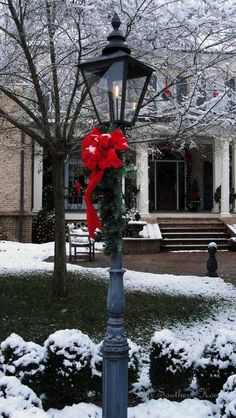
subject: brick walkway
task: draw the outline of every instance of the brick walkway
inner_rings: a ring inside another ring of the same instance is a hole
[[[141,255],[123,255],[123,262],[124,268],[131,270],[137,271],[166,274],[189,275],[205,276],[208,256],[208,252],[180,252],[176,253],[172,252],[162,252],[157,254]],[[236,285],[236,252],[224,251],[217,252],[218,270],[218,275],[226,281],[228,281]],[[83,266],[90,267],[110,267],[110,258],[100,253],[97,253],[94,262],[89,262],[86,260],[79,260],[78,263]]]

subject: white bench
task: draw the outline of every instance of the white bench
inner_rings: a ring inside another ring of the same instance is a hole
[[[68,234],[69,248],[69,261],[72,261],[72,257],[73,258],[75,262],[76,260],[77,255],[82,255],[87,254],[89,258],[89,262],[95,259],[95,249],[94,240],[90,240],[89,234],[87,228],[75,228],[73,224],[68,224],[70,225],[67,225]],[[83,250],[86,248],[87,252]]]

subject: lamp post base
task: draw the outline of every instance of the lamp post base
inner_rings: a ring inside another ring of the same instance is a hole
[[[114,341],[111,345],[104,340],[103,351],[103,418],[127,418],[128,398],[128,353],[129,347],[126,340],[118,342],[114,347]]]
[[[122,266],[122,255],[119,253],[112,257],[110,273],[110,282],[107,301],[107,305],[109,316],[107,326],[107,330],[102,349],[103,357],[103,383],[102,398],[103,418],[127,418],[128,398],[128,355],[129,347],[124,328],[125,294],[124,296],[123,275],[125,270],[121,268]]]

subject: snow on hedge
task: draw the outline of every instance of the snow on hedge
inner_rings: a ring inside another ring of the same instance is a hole
[[[44,364],[46,352],[45,348],[33,342],[26,342],[23,338],[13,332],[7,339],[2,342],[0,346],[1,350],[0,363],[0,369],[4,374],[9,375],[13,374],[18,376],[20,379],[24,377],[31,376],[44,371]]]
[[[205,347],[203,356],[196,361],[196,365],[205,368],[210,365],[212,365],[220,369],[225,369],[231,366],[236,368],[236,331],[234,330],[221,329],[215,336],[211,344]]]
[[[236,416],[236,374],[234,374],[229,377],[226,382],[223,386],[223,388],[219,394],[219,395],[216,402],[218,408],[222,416],[225,418],[228,416],[226,415],[232,413],[232,416]],[[233,415],[233,411],[234,411],[234,415]]]
[[[167,329],[163,329],[165,330],[155,332],[153,338],[152,336],[151,343],[152,347],[158,346],[160,351],[159,356],[168,358],[170,362],[167,368],[171,373],[175,373],[184,369],[188,369],[192,364],[195,359],[194,357],[190,355],[191,349],[189,344],[177,338],[174,333]]]
[[[20,411],[29,409],[37,411],[38,408],[42,408],[42,404],[40,399],[36,395],[30,388],[22,384],[16,377],[12,376],[4,376],[0,378],[0,417],[11,418],[14,413],[16,418],[16,411]]]
[[[42,410],[36,409],[37,408],[32,408],[32,409],[20,411],[17,411],[11,415],[12,416],[8,418],[49,418],[49,416],[47,413]]]
[[[50,335],[44,344],[45,347],[58,356],[63,356],[65,360],[64,361],[64,367],[68,368],[73,366],[78,371],[86,365],[89,357],[96,351],[95,345],[92,341],[87,334],[83,334],[80,330],[74,329],[67,329],[63,330],[60,330]]]

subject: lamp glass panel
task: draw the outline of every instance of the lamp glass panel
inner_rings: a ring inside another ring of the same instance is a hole
[[[121,114],[122,90],[124,65],[123,61],[118,61],[110,65],[95,71],[85,71],[84,74],[88,84],[92,98],[101,122],[105,122],[110,121],[112,122],[120,120]]]
[[[137,107],[144,87],[146,79],[146,76],[140,76],[142,77],[129,78],[128,76],[126,87],[126,93],[125,110],[124,119],[128,122],[132,122],[133,118],[134,118]]]

